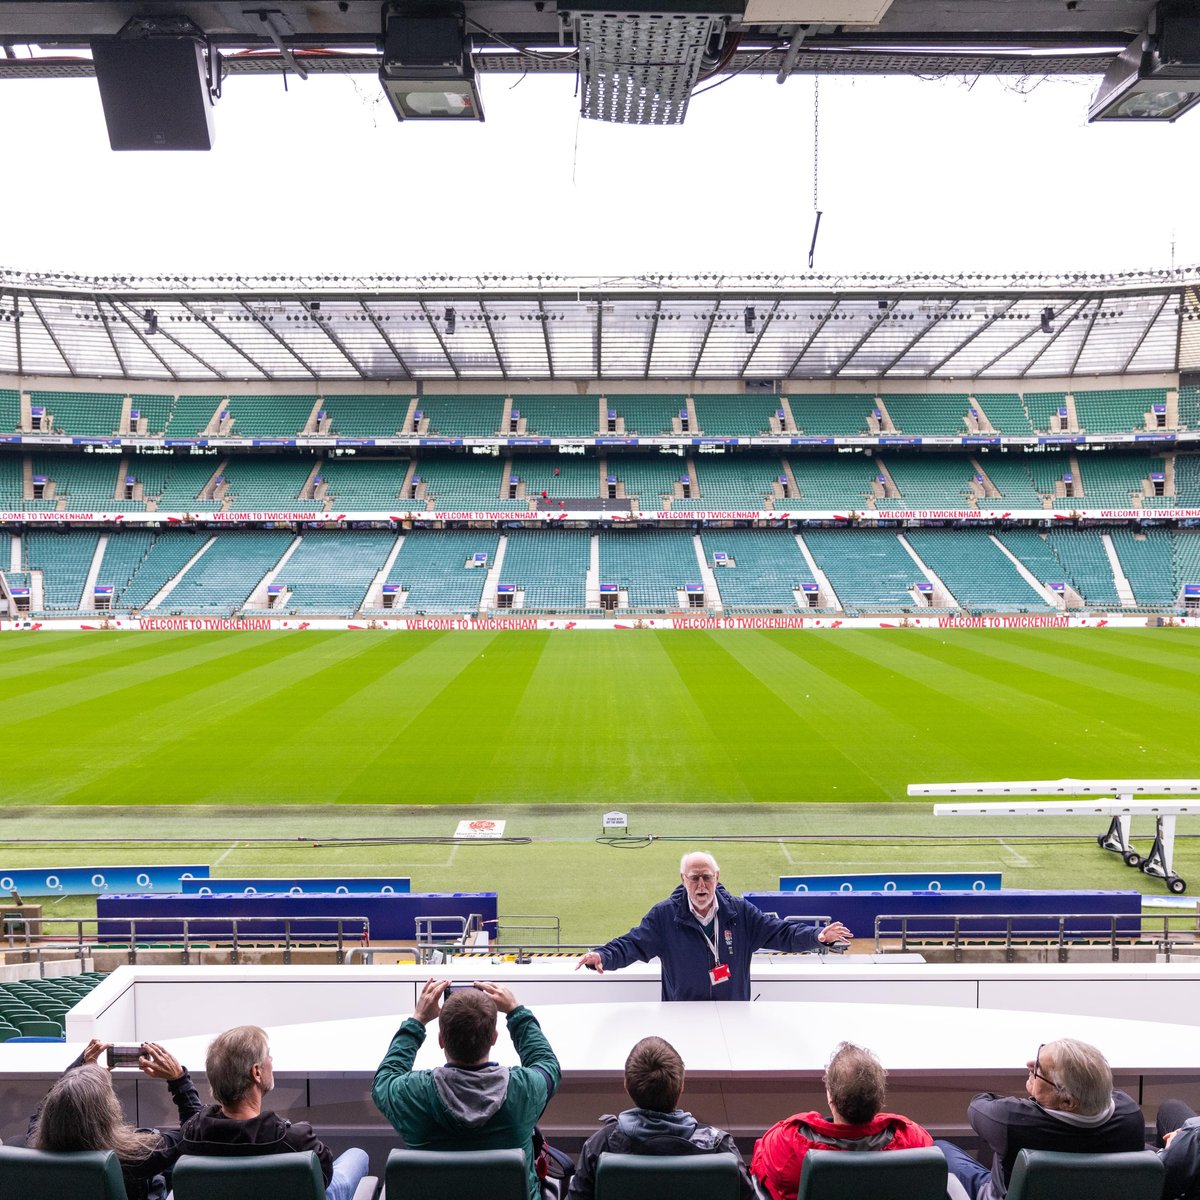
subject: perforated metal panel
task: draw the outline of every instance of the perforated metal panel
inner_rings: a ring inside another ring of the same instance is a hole
[[[581,115],[586,118],[625,124],[658,125],[680,124],[684,119],[691,93],[697,78],[706,46],[725,18],[718,14],[611,12],[569,12],[569,16],[579,53],[579,72],[581,83]]]

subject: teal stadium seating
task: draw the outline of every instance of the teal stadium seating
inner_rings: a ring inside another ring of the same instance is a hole
[[[849,615],[883,612],[908,612],[917,608],[917,603],[908,591],[921,577],[920,569],[900,543],[896,534],[889,530],[861,529],[804,530],[802,537],[817,565],[828,579],[844,611]]]
[[[1174,461],[1174,476],[1176,499],[1179,506],[1186,507],[1200,507],[1200,454],[1190,453],[1188,454],[1176,454]]]
[[[205,552],[186,572],[156,611],[232,616],[243,605],[267,571],[276,565],[294,536],[288,532],[261,530],[238,530],[220,532]]]
[[[527,498],[536,500],[540,507],[558,507],[560,503],[567,508],[578,507],[599,508],[600,484],[598,463],[596,459],[556,455],[513,455],[507,473],[514,474],[525,484]],[[540,494],[545,491],[548,498],[543,502]]]
[[[755,393],[726,395],[708,394],[696,394],[692,399],[700,433],[713,437],[737,437],[754,436],[771,433],[771,419],[782,405],[777,394]]]
[[[1049,543],[1064,566],[1067,577],[1088,605],[1115,607],[1120,605],[1111,565],[1105,552],[1100,532],[1093,530],[1051,529],[1048,535]]]
[[[229,395],[227,408],[234,419],[233,436],[251,437],[292,438],[304,431],[317,403],[316,395]]]
[[[30,407],[44,407],[53,418],[54,431],[75,435],[96,436],[109,436],[119,432],[124,395],[117,393],[30,391]]]
[[[505,398],[496,395],[426,396],[418,399],[417,408],[428,421],[428,434],[451,437],[495,436],[501,428]]]
[[[920,394],[900,393],[885,393],[880,397],[896,431],[903,434],[937,436],[961,436],[968,433],[966,418],[970,406],[967,394],[935,393]]]
[[[615,410],[618,416],[624,419],[625,435],[656,436],[673,433],[673,422],[681,409],[685,407],[686,397],[682,395],[622,395],[607,396],[606,410]]]
[[[698,510],[758,510],[773,505],[778,508],[788,508],[794,501],[790,499],[773,500],[773,484],[785,473],[780,457],[772,455],[726,455],[698,458],[695,462],[696,475],[699,482],[699,495],[686,500],[678,501],[676,506]]]
[[[23,502],[23,456],[19,454],[5,453],[0,455],[0,507],[15,509],[19,509]]]
[[[225,397],[210,395],[179,395],[176,399],[164,432],[170,437],[195,437],[203,433],[208,427],[217,413],[225,407]]]
[[[146,421],[147,436],[160,435],[166,428],[175,400],[174,395],[136,393],[131,396],[130,411],[137,410]]]
[[[410,502],[402,501],[401,492],[410,464],[408,458],[365,459],[360,456],[353,458],[328,458],[321,464],[320,475],[327,487],[327,493],[333,509],[339,511],[396,511],[412,507]]]
[[[311,458],[295,459],[290,457],[270,458],[235,456],[226,461],[223,471],[227,486],[226,507],[231,510],[283,509],[310,512],[324,511],[324,501],[298,498],[315,464]]]
[[[487,553],[489,566],[494,563],[499,539],[497,532],[487,530],[438,530],[406,535],[385,582],[401,585],[408,594],[402,613],[447,613],[474,614],[480,607],[481,596],[488,572],[486,568],[465,568],[464,563],[475,553]]]
[[[796,611],[795,591],[803,584],[816,581],[792,533],[786,530],[749,529],[705,530],[701,539],[707,561],[712,564],[714,552],[724,552],[736,563],[733,567],[713,569],[723,606],[728,610],[741,611],[769,610],[774,611]]]
[[[1138,605],[1146,607],[1175,607],[1181,589],[1176,580],[1173,563],[1173,534],[1165,529],[1134,530],[1122,527],[1114,527],[1110,534],[1121,567],[1133,591]]]
[[[599,432],[600,397],[593,395],[513,395],[512,407],[526,423],[526,436],[591,438]]]
[[[1146,415],[1154,405],[1166,405],[1166,389],[1160,388],[1110,390],[1077,390],[1073,392],[1079,428],[1089,433],[1122,433],[1142,431],[1147,428]]]
[[[805,394],[787,395],[787,402],[798,432],[812,436],[854,436],[869,434],[868,417],[878,407],[874,396]]]
[[[129,460],[129,471],[143,486],[143,494],[146,499],[156,499],[159,512],[200,513],[221,509],[220,501],[199,499],[199,494],[209,483],[222,463],[218,457],[181,457],[139,456]]]
[[[975,507],[970,488],[972,473],[968,461],[960,456],[934,456],[915,454],[893,453],[889,451],[881,460],[901,494],[899,498],[876,498],[875,507],[880,510],[892,508],[954,508]]]
[[[1015,612],[1046,612],[1052,608],[1021,575],[1008,557],[986,535],[980,536],[978,531],[963,529],[912,529],[905,532],[905,538],[923,561],[942,581],[961,607],[974,611]]]
[[[32,456],[32,470],[34,475],[44,475],[56,484],[55,497],[56,506],[70,511],[110,510],[124,507],[124,502],[116,503],[115,498],[118,481],[119,456],[86,457],[78,453],[61,452],[57,453],[37,453]],[[131,507],[142,508],[141,503]]]
[[[691,534],[679,530],[632,529],[604,530],[598,533],[600,583],[614,583],[627,592],[630,607],[638,610],[661,611],[678,610],[681,606],[677,593],[690,583],[700,583],[702,578]]]
[[[788,461],[799,491],[799,499],[788,503],[805,509],[862,510],[871,506],[871,486],[876,474],[872,460],[860,455],[814,455],[807,456],[791,456]]]
[[[1179,423],[1182,428],[1194,430],[1200,429],[1200,386],[1194,385],[1186,385],[1178,388],[1178,401]]]
[[[347,617],[353,616],[363,605],[369,586],[384,566],[396,542],[396,535],[390,531],[330,531],[306,531],[301,542],[275,577],[274,582],[288,587],[291,593],[285,607],[297,613]]]
[[[1172,557],[1175,586],[1176,595],[1181,593],[1185,585],[1192,584],[1200,585],[1200,533],[1194,530],[1174,530],[1173,535]]]
[[[525,610],[553,612],[580,612],[586,609],[586,579],[591,557],[591,535],[588,531],[555,529],[546,531],[514,531],[507,535],[499,582],[523,589]]]
[[[1005,436],[1022,436],[1032,434],[1035,430],[1019,394],[1015,393],[977,393],[975,397],[976,407],[987,419],[993,429],[999,434]]]
[[[468,509],[475,510],[528,511],[528,499],[508,499],[509,472],[505,471],[503,462],[490,457],[482,460],[429,458],[418,461],[414,475],[425,483],[426,501],[432,500],[434,509],[441,511]],[[412,501],[413,508],[419,508],[420,501]]]
[[[1079,455],[1080,473],[1084,494],[1083,503],[1088,507],[1112,507],[1127,508],[1141,503],[1143,495],[1143,485],[1151,472],[1163,472],[1165,465],[1161,458],[1109,450]]]
[[[671,456],[637,456],[615,455],[608,458],[608,474],[613,475],[623,484],[626,498],[637,498],[641,512],[657,511],[664,507],[664,502],[673,499],[675,483],[688,474],[687,460]],[[678,507],[689,508],[691,501],[681,500]]]
[[[127,577],[122,581],[114,570],[110,579],[102,576],[97,581],[112,584],[117,590],[114,596],[113,607],[131,610],[142,610],[171,579],[179,573],[193,556],[203,548],[207,540],[206,535],[173,529],[164,529],[154,532],[151,543],[142,558],[134,563]],[[111,550],[119,556],[118,561],[128,561],[134,557],[137,547],[125,551],[121,544],[126,536],[142,537],[130,531],[110,535],[105,559]],[[247,595],[254,581],[247,585]]]
[[[330,421],[332,435],[349,438],[391,437],[402,431],[412,397],[404,395],[337,395],[325,397],[321,403]]]
[[[13,389],[0,389],[0,432],[16,432],[20,426],[20,393]]]
[[[44,611],[63,610],[77,612],[89,606],[81,604],[82,593],[97,547],[99,534],[95,532],[75,531],[69,534],[35,529],[24,534],[24,550],[22,561],[28,570],[43,572]]]
[[[1051,432],[1052,419],[1061,407],[1066,407],[1066,393],[1059,391],[1055,392],[1026,392],[1023,397],[1025,406],[1034,429],[1039,432]]]

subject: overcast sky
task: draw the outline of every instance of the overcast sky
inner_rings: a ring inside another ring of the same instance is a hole
[[[813,81],[799,75],[780,87],[772,77],[739,77],[695,98],[682,128],[633,128],[579,120],[573,77],[481,76],[486,123],[397,123],[374,77],[292,79],[231,77],[215,112],[216,148],[210,153],[112,153],[94,80],[0,81],[0,139],[6,171],[0,198],[0,265],[81,272],[216,271],[549,272],[596,275],[705,271],[806,273],[813,214]],[[1086,110],[1096,79],[1042,81],[1022,94],[1013,80],[822,79],[819,198],[824,213],[815,263],[818,272],[1108,271],[1200,263],[1200,112],[1171,125],[1086,125]]]

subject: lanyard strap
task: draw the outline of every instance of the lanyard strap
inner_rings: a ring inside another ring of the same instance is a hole
[[[704,927],[697,922],[700,929],[701,935],[713,956],[715,966],[719,965],[721,961],[718,949],[719,939],[719,912],[714,905],[713,928],[713,935],[711,939]]]

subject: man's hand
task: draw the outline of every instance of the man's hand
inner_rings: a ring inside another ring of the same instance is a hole
[[[601,956],[598,951],[591,951],[581,956],[578,961],[575,970],[585,967],[594,970],[598,973],[604,973],[604,968]]]
[[[146,1042],[143,1046],[143,1052],[138,1064],[142,1072],[153,1078],[176,1080],[184,1076],[184,1068],[172,1054],[159,1044]]]
[[[1163,1144],[1164,1148],[1168,1147],[1179,1131],[1178,1129],[1167,1132],[1163,1136]]]
[[[493,999],[499,1012],[505,1014],[511,1013],[519,1004],[514,995],[510,990],[496,983],[487,981],[475,981],[473,986],[482,991]]]
[[[425,1026],[439,1017],[442,998],[450,986],[450,980],[437,980],[429,979],[418,997],[412,1017]]]
[[[91,1039],[86,1046],[82,1054],[82,1060],[84,1064],[90,1064],[97,1063],[101,1057],[110,1047],[112,1043],[102,1042],[96,1039]]]
[[[818,940],[823,944],[828,944],[838,941],[851,941],[855,935],[843,924],[839,922],[831,922],[822,929],[818,935]]]

